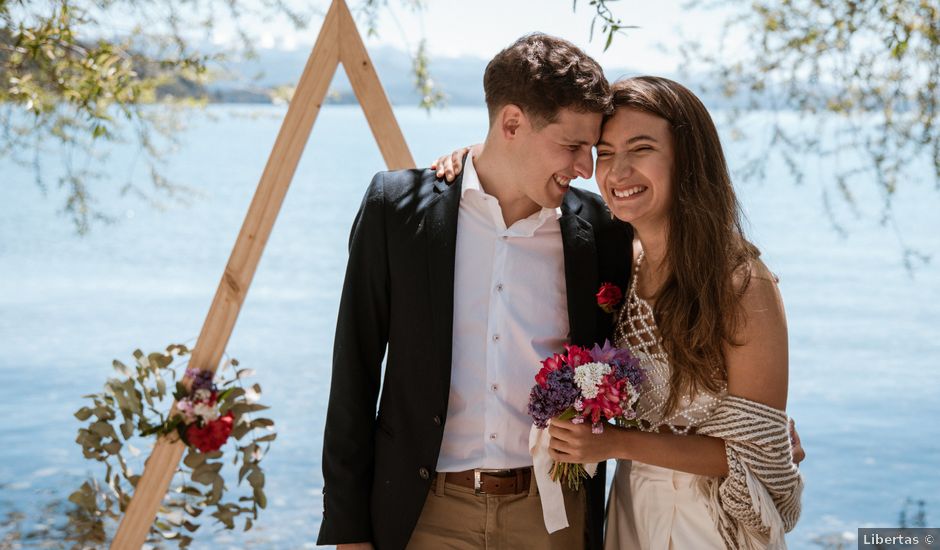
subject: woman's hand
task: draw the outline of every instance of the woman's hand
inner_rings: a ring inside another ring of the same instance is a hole
[[[436,170],[436,177],[445,179],[451,183],[462,170],[462,159],[473,146],[475,155],[479,149],[479,145],[460,148],[447,155],[438,158],[435,162],[431,164],[430,168]]]
[[[792,448],[791,450],[793,462],[798,466],[805,459],[806,455],[804,448],[802,447],[799,435],[796,430],[794,421],[791,417],[789,421],[789,431]]]
[[[626,431],[610,424],[605,425],[603,433],[594,434],[590,423],[574,424],[569,420],[552,419],[548,428],[551,437],[549,445],[549,454],[556,462],[575,463],[590,463],[599,462],[612,458],[623,458],[617,454],[619,444],[621,444]]]

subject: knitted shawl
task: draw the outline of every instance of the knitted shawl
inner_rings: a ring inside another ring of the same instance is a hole
[[[696,429],[696,434],[722,438],[725,442],[729,472],[726,477],[702,477],[702,487],[709,500],[709,508],[727,548],[731,550],[774,549],[786,548],[784,533],[793,529],[799,517],[801,509],[800,500],[804,481],[792,459],[786,412],[744,398],[728,395],[706,421]]]

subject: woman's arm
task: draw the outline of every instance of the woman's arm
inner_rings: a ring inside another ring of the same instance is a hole
[[[785,410],[787,401],[788,371],[788,339],[786,321],[782,299],[775,279],[763,264],[757,261],[742,299],[742,318],[735,337],[740,346],[726,346],[725,358],[728,375],[728,393],[778,409]]]
[[[729,394],[737,396],[782,410],[786,407],[788,375],[787,329],[782,301],[774,277],[758,262],[742,298],[742,315],[735,339],[741,345],[728,347],[725,351]],[[711,476],[728,475],[724,441],[713,437],[694,435],[678,435],[670,433],[651,433],[608,427],[603,434],[593,435],[589,425],[575,425],[567,421],[553,421],[549,429],[551,437],[550,452],[556,461],[583,463],[615,458],[633,460],[695,474]]]
[[[471,150],[475,158],[482,152],[483,144],[476,144],[474,145],[460,148],[447,155],[440,157],[430,165],[430,168],[436,170],[436,177],[445,179],[448,182],[452,182],[462,170],[462,158]]]
[[[694,435],[678,435],[670,433],[652,433],[606,425],[603,434],[592,434],[589,423],[577,425],[570,422],[553,419],[549,428],[551,437],[549,454],[555,461],[573,463],[594,463],[612,458],[636,461],[705,476],[727,476],[727,463],[723,439]]]

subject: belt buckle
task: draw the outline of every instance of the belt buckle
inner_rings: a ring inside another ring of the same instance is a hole
[[[509,473],[512,471],[509,469],[474,469],[473,473],[474,477],[474,494],[477,495],[486,494],[482,492],[482,485],[481,474],[485,473],[490,474],[504,473]]]

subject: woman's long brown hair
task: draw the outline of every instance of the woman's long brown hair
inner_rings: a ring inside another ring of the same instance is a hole
[[[674,144],[673,198],[668,219],[667,249],[664,264],[668,275],[655,296],[654,314],[672,369],[669,398],[665,406],[666,415],[674,411],[681,395],[693,395],[698,391],[718,392],[722,380],[726,379],[723,350],[728,345],[736,345],[734,337],[741,319],[740,299],[749,282],[751,265],[761,254],[743,235],[741,211],[733,188],[717,130],[706,108],[694,94],[682,85],[664,78],[646,76],[620,80],[612,85],[613,103],[616,109],[636,109],[662,118],[669,122]]]

